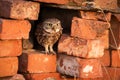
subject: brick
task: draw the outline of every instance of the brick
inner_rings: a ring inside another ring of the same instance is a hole
[[[99,59],[103,67],[104,66],[110,66],[110,51],[108,50],[104,50],[104,55],[100,58]]]
[[[40,5],[39,3],[29,1],[15,0],[0,0],[0,16],[6,18],[21,19],[22,19],[37,20],[38,18],[39,13]]]
[[[104,54],[104,45],[102,45],[100,40],[87,40],[79,38],[71,37],[69,35],[63,34],[60,39],[59,41],[58,48],[58,53],[63,53],[69,55],[78,56],[76,57],[91,58],[99,58],[103,56]]]
[[[22,76],[24,75],[18,74],[16,74],[16,75],[8,77],[1,77],[0,80],[24,80],[26,79]]]
[[[109,24],[106,22],[99,21],[89,20],[79,18],[75,17],[74,17],[72,21],[71,30],[71,36],[77,37],[85,39],[94,39],[103,35],[105,35],[103,33],[109,28]]]
[[[118,0],[108,0],[110,1],[106,0],[102,1],[103,0],[94,0],[94,1],[96,4],[98,6],[103,9],[109,10],[108,9],[110,10],[117,9],[118,9]]]
[[[67,4],[69,0],[32,0],[35,1],[47,3],[51,3],[60,4]]]
[[[109,30],[107,30],[102,34],[105,34],[100,37],[97,37],[97,39],[99,39],[102,43],[100,44],[103,44],[105,49],[108,49],[109,47]]]
[[[107,67],[104,67],[103,70],[103,77],[98,79],[94,79],[97,80],[120,80],[120,68]]]
[[[29,74],[24,74],[24,75],[26,79],[27,80],[60,80],[60,74],[58,73],[44,73],[36,74],[33,73]]]
[[[85,78],[93,78],[102,77],[102,70],[101,65],[99,61],[100,60],[94,59],[84,59],[76,57],[66,55],[60,54],[59,53],[57,60],[57,69],[59,73],[68,75],[76,77]]]
[[[29,73],[43,73],[52,72],[56,72],[56,55],[47,55],[35,50],[29,49],[31,50],[24,50],[23,53],[19,58],[20,63],[19,64],[19,70],[20,72]]]
[[[4,57],[8,56],[6,57],[10,56],[8,57],[13,56],[18,56],[22,54],[22,41],[20,40],[0,40],[0,57]]]
[[[112,61],[111,66],[114,67],[120,67],[120,62],[119,64],[120,60],[120,56],[119,53],[120,55],[120,50],[112,50],[112,55],[111,53],[112,59],[111,63]]]
[[[0,58],[0,77],[13,76],[16,74],[17,74],[18,68],[18,58],[16,57],[3,57],[5,58]]]
[[[107,18],[107,21],[110,21],[111,20],[111,13],[109,12],[108,13],[105,13],[105,16],[104,16],[104,14],[100,12],[92,12],[92,11],[80,11],[81,16],[83,19],[88,19],[88,20],[99,20],[99,21],[106,21],[106,18]],[[107,17],[105,18],[105,17]]]
[[[81,78],[83,79],[79,78],[76,79],[72,78],[65,78],[68,80],[92,80],[90,79],[95,80],[120,80],[120,68],[106,67],[102,67],[103,75],[103,77],[97,78]],[[62,80],[64,80],[63,78]]]
[[[110,33],[109,31],[110,37],[109,35],[109,40],[110,44],[109,42],[111,48],[116,49],[120,49],[120,23],[119,16],[120,16],[119,14],[117,18],[116,15],[117,17],[116,13],[114,17],[114,14],[111,19],[111,23],[110,21],[111,25],[111,28]],[[112,34],[112,33],[114,34],[114,38]],[[111,33],[111,29],[112,31]],[[115,38],[115,42],[114,40]]]
[[[30,30],[31,28],[31,23],[30,25],[29,21],[25,20],[16,20],[4,19],[0,19],[0,39],[4,40],[7,39],[23,39],[21,38],[26,39],[28,39]]]

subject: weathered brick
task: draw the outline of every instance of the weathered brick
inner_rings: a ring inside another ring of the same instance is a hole
[[[27,73],[25,72],[32,73],[41,73],[52,72],[56,72],[56,55],[47,55],[35,50],[24,50],[23,53],[19,58],[20,63],[19,66],[19,71],[22,72]]]
[[[22,19],[37,20],[38,18],[40,6],[39,3],[29,1],[15,0],[0,0],[0,16],[2,17],[9,18],[18,19]]]
[[[24,74],[24,75],[26,79],[27,80],[60,80],[60,74],[58,73],[44,73],[36,74],[33,73],[29,74]]]
[[[16,74],[16,75],[8,77],[1,77],[0,80],[24,80],[26,79],[22,76],[24,75],[18,74]]]
[[[31,28],[31,23],[30,25],[29,21],[25,20],[14,20],[4,19],[0,19],[0,39],[4,40],[5,39],[22,39],[20,38],[28,39],[30,30]]]
[[[110,66],[110,51],[108,50],[104,50],[104,55],[100,58],[99,59],[103,67],[104,66]]]
[[[103,67],[103,77],[98,79],[94,79],[97,80],[120,80],[120,68],[107,67]]]
[[[114,67],[120,67],[120,50],[112,50],[112,55],[111,53],[112,59],[112,61],[111,66]]]
[[[22,41],[20,40],[0,40],[0,57],[11,56],[18,56],[22,54]]]
[[[96,5],[103,9],[108,9],[106,10],[110,9],[108,10],[118,9],[118,0],[108,0],[110,1],[106,0],[102,1],[104,0],[95,0],[93,1],[97,4]]]
[[[106,18],[108,22],[109,21],[111,20],[111,13],[109,12],[110,13],[105,13],[105,17],[103,13],[99,12],[85,11],[80,11],[81,15],[82,18],[91,20],[95,20],[106,21]]]
[[[63,34],[60,39],[59,41],[58,48],[58,53],[64,53],[70,55],[81,57],[86,58],[99,58],[103,56],[104,54],[104,45],[102,45],[100,40],[87,40],[79,38],[71,37],[65,34]]]
[[[32,1],[37,1],[46,3],[50,3],[61,4],[67,4],[69,0],[34,0]]]
[[[103,36],[96,38],[98,39],[102,42],[100,43],[103,44],[105,49],[108,49],[109,47],[109,30],[106,30],[103,34],[105,35],[101,35]]]
[[[71,36],[77,37],[85,39],[94,39],[103,35],[105,35],[103,33],[110,27],[108,23],[106,22],[99,21],[89,20],[79,18],[75,17],[74,17],[72,21],[71,30]]]
[[[111,23],[110,21],[111,25],[111,29],[109,33],[111,35],[109,37],[110,47],[116,49],[120,49],[120,18],[119,20],[120,16],[119,18],[120,14],[115,14],[115,16],[113,15],[111,19]],[[114,37],[112,36],[114,35]],[[113,32],[113,35],[112,34]]]
[[[100,60],[94,59],[84,59],[76,57],[66,55],[60,54],[59,53],[57,60],[57,69],[59,73],[68,75],[82,78],[93,78],[102,77],[102,72],[101,65],[99,61]]]
[[[16,57],[2,57],[4,58],[0,58],[0,77],[13,76],[16,74],[17,74],[18,68],[18,58]]]

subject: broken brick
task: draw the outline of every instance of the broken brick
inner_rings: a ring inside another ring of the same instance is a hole
[[[69,55],[78,56],[76,57],[91,58],[99,58],[103,56],[104,54],[104,45],[102,45],[100,40],[87,40],[79,38],[72,37],[68,35],[64,34],[63,34],[60,39],[59,41],[58,48],[58,53],[63,53]]]
[[[20,63],[19,64],[19,70],[20,72],[29,73],[41,73],[52,72],[56,72],[56,55],[51,55],[43,54],[42,52],[34,50],[35,49],[32,49],[28,50],[24,50],[23,53],[19,58]]]
[[[4,19],[0,19],[0,39],[4,40],[7,39],[23,39],[21,38],[28,39],[29,38],[29,34],[31,27],[31,23],[30,25],[29,21],[25,20],[16,20]]]
[[[39,3],[29,1],[15,0],[0,0],[0,16],[6,18],[21,19],[22,19],[37,20],[38,18],[40,6]]]
[[[71,36],[77,37],[85,39],[97,39],[95,38],[100,37],[105,34],[102,34],[110,27],[108,23],[106,22],[99,21],[89,20],[79,18],[75,17],[74,17],[72,21],[71,30]]]
[[[76,77],[85,78],[95,78],[102,77],[102,70],[101,65],[99,61],[100,60],[94,59],[84,59],[76,57],[70,56],[63,54],[58,54],[57,63],[57,69],[59,73],[68,75]]]

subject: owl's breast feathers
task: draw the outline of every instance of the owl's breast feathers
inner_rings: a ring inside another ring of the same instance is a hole
[[[35,31],[36,38],[38,42],[41,46],[42,45],[50,44],[48,45],[56,43],[62,33],[62,27],[59,32],[53,33],[49,33],[45,31],[42,27],[37,27],[36,32]]]

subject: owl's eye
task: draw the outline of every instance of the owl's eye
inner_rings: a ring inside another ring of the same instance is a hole
[[[60,24],[55,24],[58,26]]]
[[[50,26],[52,26],[52,24],[47,24]]]

